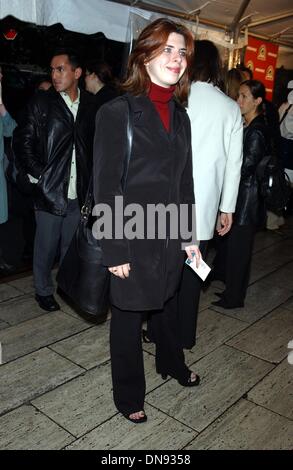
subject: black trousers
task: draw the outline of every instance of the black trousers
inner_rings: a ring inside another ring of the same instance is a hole
[[[198,310],[201,290],[204,282],[200,278],[191,268],[184,264],[183,273],[178,295],[178,312],[179,332],[181,341],[181,345],[183,348],[190,349],[196,344],[196,334],[198,314]],[[203,258],[207,257],[206,256],[208,245],[208,241],[201,241],[199,247]]]
[[[249,282],[250,269],[252,256],[254,238],[256,230],[255,226],[249,225],[243,226],[237,225],[233,225],[230,231],[219,244],[217,254],[214,261],[215,271],[215,277],[224,280],[226,286],[223,297],[228,305],[240,305],[244,302]]]
[[[158,373],[165,373],[179,380],[188,381],[190,372],[184,361],[184,354],[179,340],[178,333],[177,313],[178,303],[177,294],[166,303],[163,310],[149,312],[138,312],[121,310],[112,305],[112,311],[110,331],[110,343],[114,403],[120,412],[128,415],[144,409],[145,387],[145,381],[141,335],[142,324],[147,313],[151,315],[149,319],[154,336],[154,341],[156,345],[156,368]]]

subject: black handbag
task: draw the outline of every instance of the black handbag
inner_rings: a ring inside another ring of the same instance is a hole
[[[105,319],[109,308],[109,295],[110,273],[107,267],[102,264],[102,251],[99,241],[93,236],[92,231],[93,219],[91,215],[94,202],[93,191],[93,177],[91,177],[85,202],[81,209],[81,218],[79,224],[72,241],[64,258],[58,272],[57,277],[58,290],[73,307],[77,310],[95,316],[98,320]],[[132,146],[133,130],[133,118],[129,100],[125,97],[128,105],[127,142],[128,146],[124,164],[124,169],[122,179],[122,188],[125,189],[126,182]]]
[[[291,192],[290,181],[284,170],[278,161],[276,156],[272,155],[268,155],[262,159],[257,168],[257,174],[260,185],[260,192],[265,202],[267,210],[279,213],[281,211],[285,208],[289,200]]]

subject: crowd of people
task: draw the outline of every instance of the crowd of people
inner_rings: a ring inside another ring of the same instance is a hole
[[[157,19],[142,31],[129,58],[126,78],[119,86],[113,79],[108,64],[92,62],[83,66],[74,51],[60,49],[54,52],[50,65],[51,73],[50,79],[39,84],[38,91],[21,114],[17,124],[10,116],[0,98],[0,189],[1,193],[0,224],[8,219],[5,177],[3,170],[3,136],[12,136],[12,150],[15,165],[28,179],[34,204],[36,228],[34,242],[33,267],[36,301],[43,310],[56,312],[60,307],[54,296],[54,287],[51,271],[57,256],[61,264],[76,230],[92,174],[95,202],[109,206],[117,219],[115,199],[122,196],[124,206],[140,205],[146,214],[148,205],[187,207],[188,224],[191,228],[190,237],[172,237],[170,225],[166,227],[162,238],[156,223],[153,237],[148,237],[148,225],[144,236],[130,238],[125,235],[100,238],[104,262],[111,274],[110,287],[111,320],[110,341],[114,403],[125,418],[137,424],[148,420],[144,410],[145,388],[142,341],[154,342],[156,347],[156,370],[165,380],[169,374],[184,387],[199,386],[200,376],[185,365],[184,350],[195,346],[198,306],[203,283],[185,263],[186,258],[199,264],[206,255],[209,241],[217,236],[217,252],[211,277],[225,282],[225,289],[214,304],[225,309],[243,307],[249,279],[253,242],[256,231],[265,226],[267,217],[265,202],[261,194],[257,170],[262,159],[275,149],[291,177],[293,168],[292,153],[293,129],[292,91],[280,111],[281,126],[273,120],[272,105],[267,103],[263,83],[253,79],[251,71],[243,66],[229,71],[225,79],[218,48],[209,40],[195,40],[186,27],[167,19]],[[133,136],[126,183],[122,184],[130,112]],[[0,251],[0,269],[9,271],[8,267]],[[78,86],[83,74],[86,91]],[[147,318],[147,330],[142,330],[142,323]],[[280,219],[283,214],[273,214]]]

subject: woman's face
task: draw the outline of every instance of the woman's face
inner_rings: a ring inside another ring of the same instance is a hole
[[[169,87],[177,83],[185,71],[187,66],[185,37],[180,34],[176,33],[171,33],[168,38],[167,42],[162,53],[145,64],[147,72],[152,82],[163,87]]]
[[[85,78],[85,87],[88,92],[92,93],[96,92],[95,91],[96,75],[95,74],[90,72],[87,70],[86,69]]]
[[[255,114],[257,112],[257,108],[260,103],[260,98],[255,99],[252,94],[249,87],[246,85],[241,85],[239,91],[239,95],[237,101],[241,111],[241,113],[244,117],[246,116]]]

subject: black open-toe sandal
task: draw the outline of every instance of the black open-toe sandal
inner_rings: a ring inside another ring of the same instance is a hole
[[[188,379],[184,381],[179,381],[178,379],[178,383],[183,386],[187,387],[191,387],[199,385],[200,381],[200,376],[196,374],[196,376],[195,380],[191,380],[191,377],[192,371],[191,371]]]
[[[144,411],[145,410],[142,410],[144,414],[145,415],[137,419],[133,418],[130,418],[130,414],[132,414],[134,413],[126,414],[123,413],[123,416],[128,420],[135,424],[137,424],[142,423],[147,421],[147,416]]]
[[[196,374],[196,376],[195,380],[192,381],[191,378],[192,371],[191,371],[188,379],[186,380],[188,381],[183,381],[177,380],[180,385],[187,387],[191,387],[199,385],[200,381],[200,376]],[[166,373],[160,373],[162,372],[158,373],[161,375],[162,380],[167,380],[168,376],[168,374]]]

